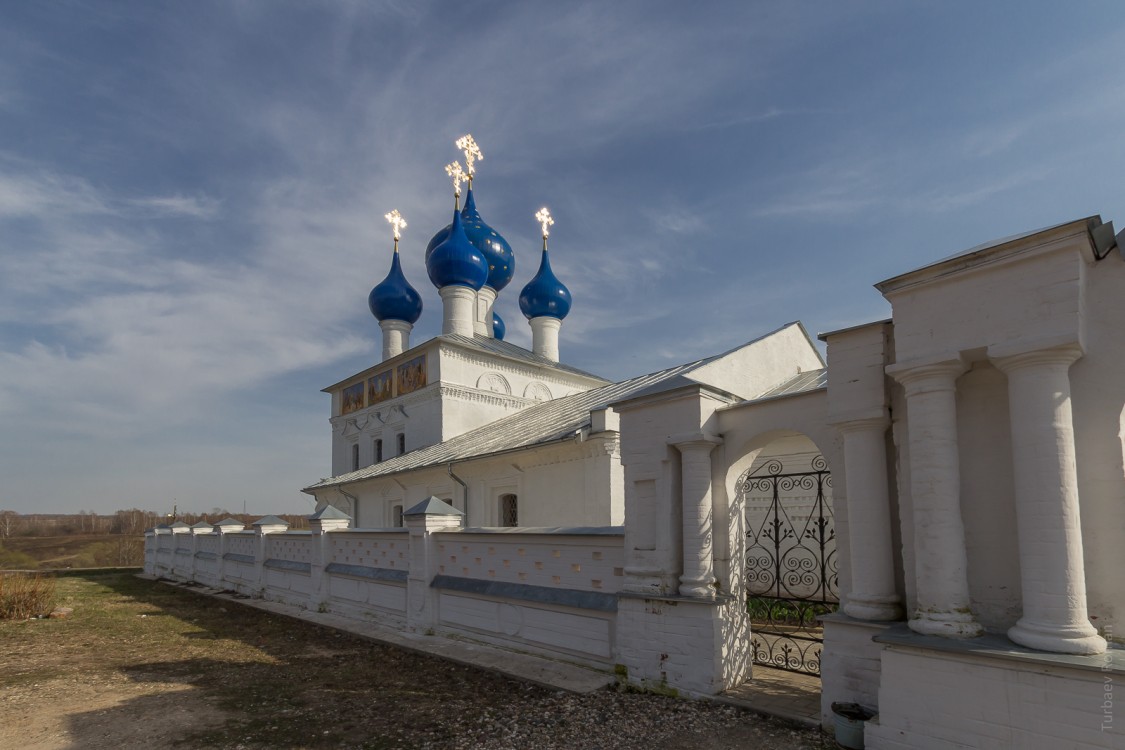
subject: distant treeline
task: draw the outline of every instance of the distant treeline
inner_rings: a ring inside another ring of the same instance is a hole
[[[10,510],[0,510],[0,539],[20,537],[48,537],[78,535],[116,535],[137,536],[159,524],[166,523],[182,522],[192,525],[202,521],[214,523],[227,518],[233,518],[246,523],[247,527],[261,516],[249,514],[235,513],[219,508],[203,513],[178,512],[174,514],[163,514],[134,508],[126,510],[119,510],[112,514],[98,514],[92,511],[86,511],[70,514],[20,514]],[[307,529],[308,525],[306,515],[278,514],[294,529]]]

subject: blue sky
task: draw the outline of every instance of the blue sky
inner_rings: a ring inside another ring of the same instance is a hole
[[[328,398],[319,389],[377,361],[381,342],[365,296],[387,271],[391,242],[383,214],[397,207],[410,222],[402,241],[405,272],[426,303],[412,340],[419,343],[440,331],[440,300],[426,279],[421,254],[430,236],[449,221],[453,197],[442,167],[458,156],[451,141],[470,131],[484,150],[476,181],[477,207],[517,252],[516,278],[497,304],[515,344],[531,342],[515,299],[537,266],[537,208],[552,208],[552,264],[575,297],[560,338],[563,361],[617,379],[716,353],[798,318],[814,333],[885,317],[890,310],[871,284],[989,239],[1097,213],[1119,224],[1125,161],[1125,4],[1114,2],[470,2],[208,2],[59,2],[0,2],[0,507],[24,512],[225,507],[262,514],[311,508],[299,489],[329,473]]]

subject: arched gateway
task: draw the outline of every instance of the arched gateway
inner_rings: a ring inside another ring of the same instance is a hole
[[[751,623],[753,663],[820,676],[823,633],[818,617],[837,611],[839,604],[838,560],[832,498],[832,476],[823,455],[802,453],[763,456],[735,482],[737,501],[744,510],[746,529],[746,604]]]

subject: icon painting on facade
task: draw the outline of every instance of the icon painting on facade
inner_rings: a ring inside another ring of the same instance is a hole
[[[342,403],[341,410],[341,414],[347,414],[360,409],[364,408],[364,384],[361,382],[343,389],[341,393]]]
[[[389,370],[371,377],[368,381],[368,397],[367,401],[368,405],[373,405],[391,399],[393,395],[393,371]]]
[[[426,359],[424,355],[397,366],[398,395],[403,395],[422,388],[427,384]]]

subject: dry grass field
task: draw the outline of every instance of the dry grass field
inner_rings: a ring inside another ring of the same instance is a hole
[[[349,635],[121,573],[57,579],[56,604],[74,608],[69,618],[0,622],[0,650],[5,655],[0,677],[0,747],[43,748],[96,748],[170,747],[193,748],[645,748],[825,748],[831,746],[818,732],[798,730],[725,706],[612,690],[577,696],[524,684],[499,675],[392,648]]]

